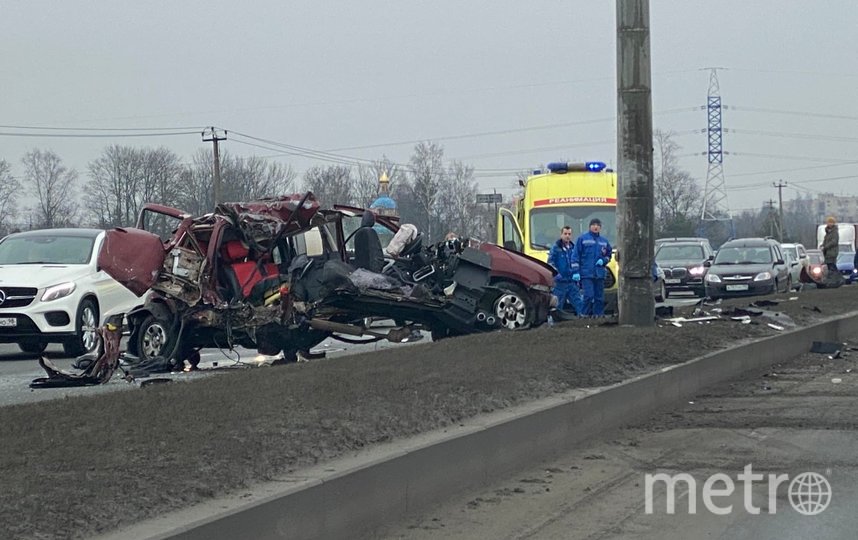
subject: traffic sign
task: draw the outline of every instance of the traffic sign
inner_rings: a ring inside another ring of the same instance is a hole
[[[480,204],[481,203],[491,204],[494,203],[502,203],[502,194],[494,193],[487,194],[476,194],[476,203]]]

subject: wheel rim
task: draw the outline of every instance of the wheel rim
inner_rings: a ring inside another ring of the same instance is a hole
[[[495,302],[495,315],[501,326],[510,329],[516,329],[524,327],[527,316],[527,307],[524,301],[515,294],[509,293],[505,293]]]
[[[96,348],[97,342],[97,325],[95,311],[91,306],[85,306],[81,314],[81,342],[85,351],[86,352],[90,352]]]
[[[161,324],[156,322],[151,324],[146,328],[142,338],[141,348],[145,357],[152,358],[161,354],[167,339],[167,331]]]

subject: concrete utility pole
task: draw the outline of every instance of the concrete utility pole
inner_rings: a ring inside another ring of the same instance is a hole
[[[779,241],[782,242],[784,241],[784,223],[783,210],[782,189],[788,185],[780,179],[777,183],[773,183],[773,187],[778,188],[779,200]]]
[[[619,321],[620,325],[654,326],[654,301],[651,272],[654,255],[654,200],[650,42],[649,35],[649,0],[616,0],[617,24],[618,137],[618,223],[620,254],[619,291],[618,295]]]
[[[774,238],[776,230],[776,219],[774,215],[774,199],[769,199],[765,204],[768,209],[766,220],[769,225],[769,236]]]
[[[222,137],[218,136],[217,131],[215,127],[210,127],[202,132],[203,142],[213,142],[213,198],[215,207],[222,202],[221,189],[220,165],[219,152],[219,147],[218,142],[227,139],[225,130]]]

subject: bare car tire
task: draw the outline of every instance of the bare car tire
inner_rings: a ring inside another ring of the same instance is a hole
[[[150,314],[144,318],[136,334],[136,351],[139,358],[144,361],[159,357],[164,357],[165,353],[170,353],[174,348],[176,336],[174,334],[173,327],[169,323]]]
[[[64,354],[75,357],[94,352],[97,348],[99,339],[97,334],[97,330],[99,321],[99,313],[98,306],[94,300],[87,298],[82,301],[78,307],[75,320],[76,336],[71,340],[63,343]]]
[[[502,329],[516,330],[528,328],[534,323],[536,314],[532,300],[522,287],[514,283],[504,281],[494,284],[501,292],[494,300],[491,313],[496,318],[498,326]]]

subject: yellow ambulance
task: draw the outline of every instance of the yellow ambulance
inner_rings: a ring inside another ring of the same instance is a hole
[[[618,244],[616,211],[617,197],[617,174],[602,162],[567,163],[563,162],[548,163],[547,171],[537,170],[522,183],[523,195],[516,202],[513,209],[500,208],[497,219],[497,244],[547,262],[549,248],[559,239],[562,227],[571,226],[573,240],[588,230],[591,218],[599,218],[602,223],[602,233],[613,246]],[[617,289],[617,264],[614,256],[609,264],[605,285],[607,289]]]

